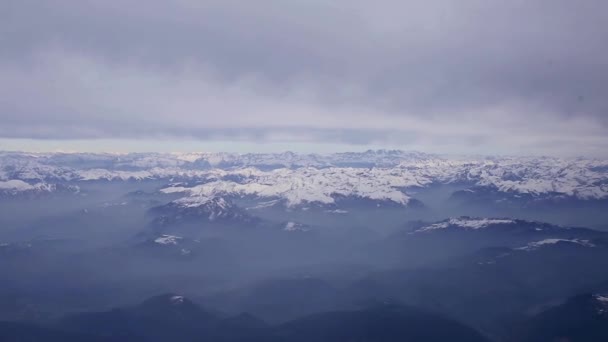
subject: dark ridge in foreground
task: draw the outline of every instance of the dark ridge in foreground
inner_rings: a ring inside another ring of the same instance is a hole
[[[129,341],[154,342],[159,341],[190,342],[204,341],[297,342],[301,341],[332,342],[349,341],[372,342],[379,341],[392,342],[445,341],[480,342],[488,341],[473,329],[447,318],[414,308],[396,305],[382,305],[354,311],[335,311],[310,315],[276,326],[270,326],[252,315],[244,314],[228,317],[209,312],[182,296],[168,294],[153,297],[134,307],[100,312],[81,313],[69,315],[45,328],[28,324],[8,322],[0,323],[0,341],[59,341],[63,342],[102,341],[124,342]]]

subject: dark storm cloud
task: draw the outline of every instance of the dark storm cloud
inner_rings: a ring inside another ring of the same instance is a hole
[[[608,147],[606,135],[608,104],[608,24],[604,23],[608,5],[605,1],[414,1],[303,0],[217,1],[45,1],[3,1],[0,11],[0,108],[2,137],[52,138],[146,137],[157,136],[211,139],[231,137],[244,140],[321,141],[359,144],[384,143],[424,146],[458,145],[464,153],[469,145],[487,144],[489,149],[511,147],[514,152],[537,148],[552,153],[568,151],[596,154]]]

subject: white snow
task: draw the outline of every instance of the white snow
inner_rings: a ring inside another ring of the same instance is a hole
[[[184,301],[184,297],[182,296],[176,296],[178,295],[170,297],[170,300],[172,304],[177,305],[182,304]]]
[[[598,295],[596,295],[595,298],[597,300],[603,303],[604,303],[608,304],[608,296]]]
[[[222,197],[217,197],[201,195],[197,195],[190,197],[184,197],[170,202],[182,208],[203,208],[205,212],[209,215],[208,218],[211,222],[219,218],[224,218],[230,216],[233,211],[233,205]]]
[[[177,152],[172,152],[174,153],[170,153],[172,157],[173,156],[178,160],[182,161],[193,162],[197,161],[199,159],[203,158],[205,154],[202,152],[183,153]]]
[[[298,170],[280,169],[268,172],[259,171],[251,172],[245,183],[219,180],[188,188],[180,186],[164,188],[160,192],[167,193],[186,193],[195,196],[238,195],[236,196],[251,195],[270,199],[283,198],[288,208],[308,203],[335,204],[335,196],[359,197],[373,200],[390,201],[406,206],[410,199],[406,194],[395,188],[404,186],[404,181],[397,178],[384,178],[374,175],[374,170],[370,176],[359,169],[347,168],[331,168],[325,169],[303,168]],[[274,205],[273,201],[268,204]]]
[[[586,247],[596,247],[589,240],[577,239],[568,239],[550,238],[539,241],[529,243],[527,246],[516,248],[518,250],[532,251],[547,245],[553,245],[561,242],[577,244]]]
[[[291,222],[287,222],[284,228],[285,231],[291,231],[289,232],[300,231],[308,231],[302,224],[289,221]]]
[[[0,189],[5,190],[5,189],[10,190],[22,191],[35,189],[33,188],[35,187],[21,180],[20,180],[13,179],[13,180],[4,181],[4,182],[0,181]]]
[[[608,313],[608,296],[604,295],[597,294],[593,296],[594,298],[598,303],[600,307],[598,309],[598,313],[601,314]]]
[[[474,230],[484,228],[491,225],[506,224],[513,224],[515,221],[507,219],[478,218],[477,218],[451,218],[448,220],[436,223],[421,228],[415,231],[418,232],[423,232],[435,230],[440,229],[444,229],[455,226],[461,228],[468,230]]]
[[[164,188],[159,191],[162,193],[168,194],[177,193],[183,193],[190,192],[192,188],[185,187],[179,186],[169,186],[171,187]]]
[[[249,210],[261,209],[271,207],[278,204],[281,201],[279,200],[269,200],[271,201],[266,201],[260,202],[256,205],[252,207],[246,208]]]
[[[167,245],[177,245],[180,239],[181,241],[182,237],[170,235],[161,235],[161,236],[155,239],[154,242],[158,244]]]
[[[178,199],[172,202],[184,207],[189,207],[193,208],[202,206],[215,200],[215,198],[211,196],[196,195],[191,197],[185,197]],[[222,198],[218,198],[217,200],[221,205],[225,207],[227,205],[225,200]]]
[[[333,210],[327,210],[326,212],[334,214],[346,214],[350,211],[346,210],[340,209],[337,209]]]
[[[473,157],[445,157],[412,152],[379,150],[360,153],[341,153],[325,155],[285,153],[272,154],[184,153],[95,154],[83,153],[70,154],[66,162],[66,153],[20,153],[0,152],[0,189],[21,190],[34,186],[41,189],[53,180],[78,181],[108,180],[119,181],[174,178],[213,181],[198,189],[179,186],[162,189],[165,193],[201,191],[207,194],[224,193],[246,194],[284,199],[289,207],[310,202],[333,203],[335,195],[351,196],[407,204],[409,197],[402,189],[426,187],[431,184],[443,184],[461,182],[494,189],[504,194],[538,196],[563,196],[583,200],[608,198],[608,161],[593,159],[569,159],[538,157],[503,157],[495,158]],[[284,168],[269,171],[260,171],[256,165],[280,165]],[[337,167],[336,165],[358,164],[374,166],[370,168]],[[193,162],[208,162],[214,169],[200,169]],[[227,176],[237,176],[243,179],[237,183],[223,180]],[[100,164],[109,166],[98,169]]]
[[[24,181],[16,179],[12,179],[7,181],[0,181],[0,191],[13,193],[15,194],[25,192],[29,192],[33,191],[43,193],[48,193],[52,192],[56,190],[56,185],[40,182],[33,184],[28,183]],[[78,186],[72,186],[68,188],[74,190],[74,194],[78,192]]]

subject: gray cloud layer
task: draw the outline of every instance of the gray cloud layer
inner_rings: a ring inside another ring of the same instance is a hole
[[[404,1],[314,0],[201,1],[185,0],[168,1],[6,0],[0,2],[0,138],[38,138],[42,139],[183,137],[206,140],[231,138],[247,141],[321,141],[360,144],[393,144],[458,148],[465,153],[470,146],[488,145],[488,152],[497,149],[519,152],[573,153],[605,155],[608,148],[608,32],[606,1],[523,0],[501,1],[473,0]]]

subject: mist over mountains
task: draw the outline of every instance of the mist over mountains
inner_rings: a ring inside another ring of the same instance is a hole
[[[123,0],[0,0],[0,342],[76,341],[135,342],[423,342],[427,341],[516,342],[608,342],[608,23],[608,1],[359,0],[181,0],[159,1]]]
[[[316,154],[143,153],[123,154],[0,152],[0,270],[4,279],[0,295],[0,337],[7,341],[317,341],[549,341],[565,337],[573,341],[601,341],[606,335],[606,297],[608,286],[608,161],[595,159],[565,159],[546,157],[453,157],[401,151],[372,150],[360,153]],[[559,323],[572,315],[580,317],[566,325]]]

